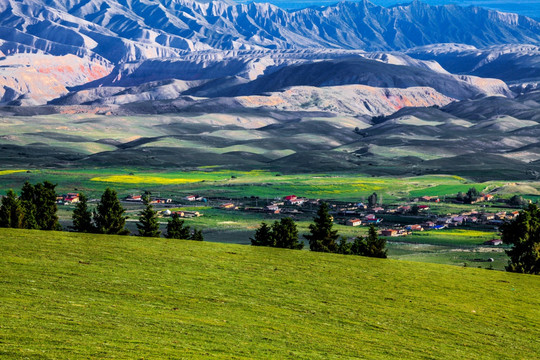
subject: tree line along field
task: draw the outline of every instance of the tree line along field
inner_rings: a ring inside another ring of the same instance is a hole
[[[540,356],[539,277],[534,276],[431,264],[259,247],[153,238],[128,237],[5,229],[0,229],[0,358],[216,358],[380,359],[457,358],[492,359],[536,358]]]

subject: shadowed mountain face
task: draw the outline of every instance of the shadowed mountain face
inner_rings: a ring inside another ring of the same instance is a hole
[[[479,49],[473,46],[458,44],[437,44],[407,50],[407,54],[418,59],[432,61],[436,61],[447,70],[452,73],[473,75],[482,77],[497,78],[507,82],[514,91],[518,93],[540,89],[540,47],[531,45],[502,45]]]
[[[386,8],[366,2],[343,2],[332,6],[289,11],[267,4],[241,4],[219,1],[203,3],[191,0],[125,0],[121,1],[99,0],[4,0],[0,6],[0,50],[4,53],[41,50],[54,55],[76,54],[80,56],[98,56],[115,63],[158,57],[175,56],[185,51],[220,49],[264,49],[317,48],[379,50],[399,50],[436,43],[462,43],[481,47],[509,43],[540,44],[540,24],[530,18],[478,8],[449,5],[431,6],[415,1],[407,5]]]
[[[13,107],[3,114],[3,128],[8,130],[0,139],[0,164],[32,167],[55,166],[140,166],[144,164],[159,168],[183,168],[214,165],[237,169],[267,169],[286,172],[356,171],[376,175],[417,175],[431,173],[454,174],[479,179],[540,179],[540,92],[532,92],[512,99],[499,96],[456,102],[443,107],[406,107],[388,116],[367,117],[310,110],[309,106],[300,110],[268,108],[251,108],[240,103],[241,99],[210,99],[200,102],[185,100],[140,102],[101,108],[101,114],[68,114],[86,111],[83,107]],[[394,89],[387,93],[389,101],[403,95]]]

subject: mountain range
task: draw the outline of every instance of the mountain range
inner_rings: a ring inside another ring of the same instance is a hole
[[[462,43],[479,47],[501,44],[540,44],[540,24],[528,17],[474,7],[461,7],[453,5],[432,6],[416,1],[406,5],[380,7],[365,0],[358,2],[343,2],[330,6],[288,11],[269,4],[254,3],[243,4],[221,1],[203,2],[192,0],[5,0],[0,5],[0,37],[3,41],[0,50],[4,53],[40,50],[54,55],[76,54],[106,59],[114,64],[156,57],[178,56],[187,51],[205,50],[318,48],[335,49],[359,49],[367,51],[381,51],[400,50],[437,43]]]
[[[13,159],[33,166],[136,163],[147,162],[169,166],[180,160],[185,166],[216,165],[281,169],[350,169],[374,165],[369,172],[393,174],[395,164],[417,173],[436,172],[445,167],[466,175],[474,162],[478,169],[498,168],[505,177],[513,170],[530,179],[540,177],[540,152],[531,131],[537,132],[540,79],[540,23],[524,16],[473,7],[450,5],[428,5],[417,1],[383,8],[364,0],[288,11],[266,3],[239,4],[227,1],[159,0],[6,0],[0,4],[0,111],[6,124],[0,140],[4,155],[0,163],[10,163]]]

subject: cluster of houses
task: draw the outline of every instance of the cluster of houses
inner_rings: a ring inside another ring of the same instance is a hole
[[[150,202],[152,204],[170,204],[174,201],[170,198],[155,197],[151,197]],[[142,203],[143,201],[143,196],[141,195],[128,195],[123,201],[137,203]]]
[[[188,196],[184,197],[184,200],[192,202],[198,201],[199,202],[207,202],[207,199],[204,197],[200,195],[186,195]]]
[[[515,210],[516,211],[508,211],[510,212],[503,211],[495,213],[481,213],[476,211],[464,212],[458,215],[449,215],[442,217],[437,218],[435,221],[428,223],[430,224],[452,226],[457,226],[462,225],[468,223],[472,223],[492,225],[501,225],[506,221],[515,219],[519,215],[519,211]]]
[[[382,219],[377,217],[375,214],[369,214],[365,216],[364,215],[363,219],[357,218],[346,219],[345,225],[350,226],[354,226],[352,227],[363,225],[361,224],[367,225],[374,224],[378,224],[382,222]]]

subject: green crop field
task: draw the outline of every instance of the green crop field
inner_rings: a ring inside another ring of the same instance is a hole
[[[0,229],[0,358],[43,359],[74,358],[198,358],[385,359],[531,359],[540,357],[540,277],[461,267],[247,246],[175,240]]]
[[[198,193],[208,197],[217,196],[236,198],[255,196],[271,199],[291,194],[304,197],[346,201],[362,201],[375,191],[382,196],[385,202],[426,195],[448,196],[456,194],[461,191],[465,192],[473,186],[480,190],[491,189],[504,183],[491,181],[483,183],[473,182],[456,176],[444,175],[435,175],[412,177],[374,177],[359,173],[295,174],[284,174],[262,170],[242,171],[223,169],[216,167],[204,167],[190,170],[152,171],[147,169],[131,168],[44,169],[38,169],[26,171],[11,171],[0,172],[0,188],[4,193],[10,188],[19,189],[26,180],[33,182],[47,180],[58,184],[58,191],[84,191],[92,195],[96,195],[107,187],[115,188],[122,194],[136,193],[147,190],[169,196],[181,197],[191,193]],[[531,187],[536,186],[540,188],[540,184],[531,183]]]

